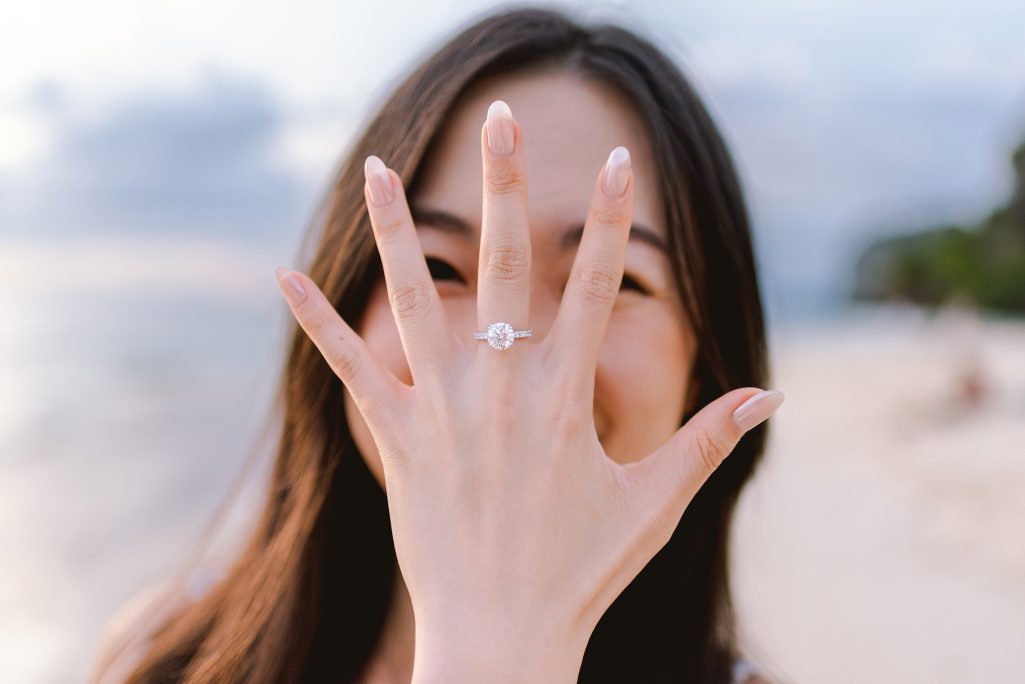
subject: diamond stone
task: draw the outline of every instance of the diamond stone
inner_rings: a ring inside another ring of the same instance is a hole
[[[504,350],[512,347],[514,336],[514,330],[510,323],[499,322],[493,323],[488,326],[486,339],[492,348],[498,350]]]

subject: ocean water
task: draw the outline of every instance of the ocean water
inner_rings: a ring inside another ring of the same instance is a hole
[[[84,680],[101,629],[112,611],[137,590],[172,573],[185,560],[235,482],[248,473],[249,491],[258,489],[261,458],[258,438],[267,423],[271,397],[280,367],[284,325],[290,318],[273,278],[273,265],[288,260],[288,253],[250,251],[219,245],[143,245],[112,246],[8,244],[0,248],[3,292],[0,296],[0,501],[0,682],[63,682]]]

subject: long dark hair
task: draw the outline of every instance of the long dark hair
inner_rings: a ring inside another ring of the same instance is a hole
[[[413,195],[427,150],[461,94],[481,78],[531,69],[562,69],[612,87],[635,107],[650,139],[675,280],[698,343],[683,423],[705,405],[735,387],[769,385],[762,304],[744,200],[730,155],[705,106],[677,65],[649,41],[618,25],[584,25],[560,10],[514,7],[480,19],[434,49],[388,96],[342,160],[302,248],[312,254],[296,265],[315,280],[345,320],[357,325],[382,270],[363,197],[363,160],[371,153],[386,159]],[[301,328],[292,328],[273,417],[283,421],[266,502],[253,533],[220,582],[163,623],[130,682],[210,682],[352,681],[361,673],[380,636],[395,579],[396,563],[385,496],[357,451],[343,414],[343,386]],[[580,681],[678,681],[722,684],[729,681],[735,653],[735,620],[728,582],[728,534],[738,494],[762,455],[768,422],[751,430],[690,503],[670,541],[620,595],[597,625],[583,659]]]

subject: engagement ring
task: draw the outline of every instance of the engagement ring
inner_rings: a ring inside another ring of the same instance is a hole
[[[473,339],[486,340],[493,349],[502,350],[510,348],[515,338],[524,338],[532,335],[532,330],[514,330],[512,326],[508,323],[502,322],[497,322],[489,325],[486,332],[477,331],[473,333]]]

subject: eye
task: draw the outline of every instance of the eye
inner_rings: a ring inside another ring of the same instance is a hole
[[[449,279],[454,278],[460,282],[466,284],[461,275],[449,264],[443,260],[433,257],[426,257],[426,261],[433,279]]]
[[[630,289],[635,289],[641,293],[649,296],[651,292],[628,274],[624,273],[621,285],[621,289],[632,288]]]
[[[651,296],[652,294],[651,290],[640,284],[641,283],[628,274],[624,273],[621,283],[620,291],[627,289],[633,289],[646,296]],[[565,290],[565,286],[564,284],[562,291],[563,293]]]

